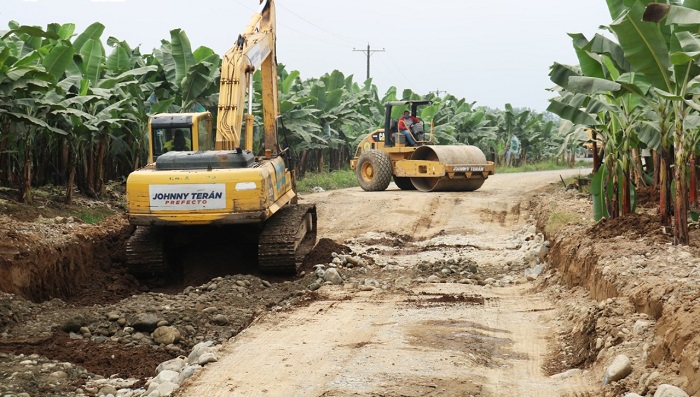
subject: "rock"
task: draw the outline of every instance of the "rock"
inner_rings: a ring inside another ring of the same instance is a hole
[[[54,379],[57,380],[66,379],[68,378],[68,374],[64,371],[54,371],[56,372],[52,372],[49,376]]]
[[[362,281],[364,282],[361,284],[371,286],[375,288],[377,288],[381,287],[381,285],[376,279],[370,278],[368,278]]]
[[[667,384],[662,384],[658,386],[658,387],[653,397],[690,397],[687,393],[681,389],[675,386]]]
[[[211,314],[219,312],[217,307],[208,307],[204,309],[203,308],[202,312],[207,314]]]
[[[370,285],[369,285],[361,284],[363,285],[359,285],[358,288],[361,291],[371,291],[375,289],[376,288]]]
[[[160,326],[153,332],[152,337],[155,343],[159,344],[168,345],[176,343],[181,340],[181,334],[179,330],[175,327],[169,326]]]
[[[439,277],[435,275],[432,275],[428,277],[426,281],[428,283],[440,283],[441,281],[440,277]]]
[[[531,274],[538,276],[543,272],[544,268],[544,266],[540,264],[538,265],[537,265],[531,270]]]
[[[261,283],[264,287],[269,288],[271,287],[271,283],[265,280],[262,280]]]
[[[556,374],[549,377],[553,379],[558,379],[562,380],[567,379],[571,377],[580,375],[582,374],[582,370],[578,369],[571,369],[562,373]]]
[[[156,314],[152,313],[140,313],[131,318],[131,325],[135,330],[143,332],[153,332],[157,328],[158,322],[162,320]]]
[[[540,261],[541,262],[545,262],[544,261],[546,257],[549,253],[549,245],[550,247],[549,241],[545,241],[540,248],[537,254],[537,256]]]
[[[636,393],[628,393],[623,396],[625,397],[642,397],[642,396]]]
[[[180,373],[172,370],[164,370],[160,372],[159,372],[157,376],[153,379],[153,382],[160,384],[162,384],[166,382],[168,382],[179,383]]]
[[[198,364],[202,366],[206,365],[206,364],[218,361],[218,358],[215,353],[209,352],[201,354],[201,355],[198,359]]]
[[[224,325],[228,325],[230,321],[229,321],[228,317],[222,314],[217,314],[212,317],[212,322],[217,325],[224,326]]]
[[[318,290],[321,287],[322,283],[318,281],[316,281],[312,283],[308,286],[309,290],[314,291]]]
[[[636,335],[641,333],[647,328],[651,325],[651,322],[646,320],[637,320],[634,325],[633,332]]]
[[[173,395],[171,394],[180,386],[176,383],[172,382],[164,382],[158,386],[157,391],[161,397],[169,396]]]
[[[603,385],[606,385],[612,382],[620,380],[628,376],[632,372],[632,368],[630,360],[626,355],[618,355],[613,361],[611,365],[607,369],[603,381]]]
[[[111,394],[113,396],[117,394],[117,390],[114,386],[110,385],[105,385],[99,389],[98,396],[106,396]]]
[[[211,352],[213,343],[212,341],[207,341],[205,342],[201,342],[195,345],[189,355],[187,361],[190,365],[194,364],[198,362],[200,356],[204,353]]]
[[[324,276],[324,280],[329,282],[335,285],[341,285],[343,284],[343,280],[339,273],[336,269],[331,268],[326,271]]]
[[[169,370],[177,372],[180,372],[186,365],[185,359],[182,357],[179,357],[163,362],[156,367],[156,373],[159,373],[165,370]]]
[[[121,317],[120,313],[116,312],[110,312],[106,314],[108,321],[116,321]]]
[[[361,265],[362,263],[362,259],[359,257],[354,257],[350,255],[345,255],[344,257],[347,263],[349,263],[353,265]]]
[[[181,381],[182,380],[186,379],[195,374],[198,369],[203,368],[199,365],[188,365],[184,367],[180,373],[181,377]]]
[[[64,321],[60,328],[65,332],[68,333],[72,332],[79,333],[81,328],[87,324],[87,320],[82,316],[75,316],[65,321]]]

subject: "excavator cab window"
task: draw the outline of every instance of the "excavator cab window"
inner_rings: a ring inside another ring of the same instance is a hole
[[[176,128],[153,128],[153,156],[155,161],[159,156],[170,151],[192,151],[192,135],[191,128],[183,127]]]
[[[198,150],[201,151],[214,150],[214,138],[211,132],[210,119],[203,118],[199,120],[197,134],[198,132]]]

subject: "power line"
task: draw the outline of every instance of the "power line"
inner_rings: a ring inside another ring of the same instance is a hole
[[[277,4],[277,8],[278,7],[285,10],[292,15],[298,18],[321,31],[338,39],[345,42],[349,43],[353,42],[349,39],[345,38],[325,29],[322,27],[316,24],[297,14],[290,9],[280,4]]]
[[[370,59],[371,55],[375,52],[383,52],[386,50],[383,48],[380,50],[371,50],[370,46],[369,42],[366,50],[360,50],[353,48],[354,53],[355,52],[364,52],[367,58],[367,75],[366,79],[368,80],[370,77]]]

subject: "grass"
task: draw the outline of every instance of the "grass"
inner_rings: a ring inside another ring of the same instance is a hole
[[[559,164],[554,161],[544,161],[542,162],[525,164],[517,167],[509,167],[500,165],[496,167],[495,174],[507,173],[524,172],[544,171],[549,170],[572,169],[568,164]],[[582,167],[586,169],[592,167],[592,163],[585,161],[577,161],[573,168],[577,168]]]
[[[83,210],[75,214],[74,216],[79,219],[88,224],[95,224],[100,222],[109,216],[109,215],[97,211]]]
[[[308,173],[302,178],[297,181],[297,190],[301,192],[311,192],[314,187],[320,187],[325,190],[334,190],[358,186],[354,170],[347,169],[349,170],[343,170],[319,173]]]
[[[570,222],[578,222],[581,220],[576,215],[569,212],[557,211],[552,211],[550,215],[544,228],[545,234],[550,236]]]
[[[319,187],[325,190],[334,190],[358,186],[354,170],[348,169],[335,171],[318,173],[307,173],[304,177],[297,180],[297,190],[300,192],[311,192],[313,188]],[[527,172],[564,169],[572,169],[567,165],[558,164],[553,161],[544,161],[546,162],[531,163],[516,167],[496,166],[496,174],[504,173]],[[587,169],[591,167],[591,163],[584,161],[577,161],[574,168],[582,167]]]

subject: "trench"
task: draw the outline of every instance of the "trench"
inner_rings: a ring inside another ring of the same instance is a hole
[[[66,299],[88,290],[103,287],[108,288],[109,276],[116,277],[119,273],[118,264],[123,262],[124,258],[123,246],[132,230],[123,216],[116,216],[99,225],[85,227],[59,240],[49,240],[36,242],[30,250],[13,252],[0,257],[0,291],[14,294],[35,302],[42,302],[56,298]],[[103,274],[108,277],[96,277]]]
[[[222,234],[189,236],[191,241],[183,242],[183,248],[178,256],[177,270],[171,274],[154,277],[136,278],[127,271],[125,251],[126,243],[134,230],[123,215],[117,215],[95,225],[82,225],[79,230],[56,240],[41,241],[31,245],[31,249],[0,252],[0,291],[13,294],[37,303],[58,299],[80,306],[115,303],[132,295],[149,291],[175,294],[190,286],[197,286],[216,277],[237,274],[254,274],[274,282],[276,277],[265,277],[257,274],[256,245],[245,239],[237,242],[235,236]]]

